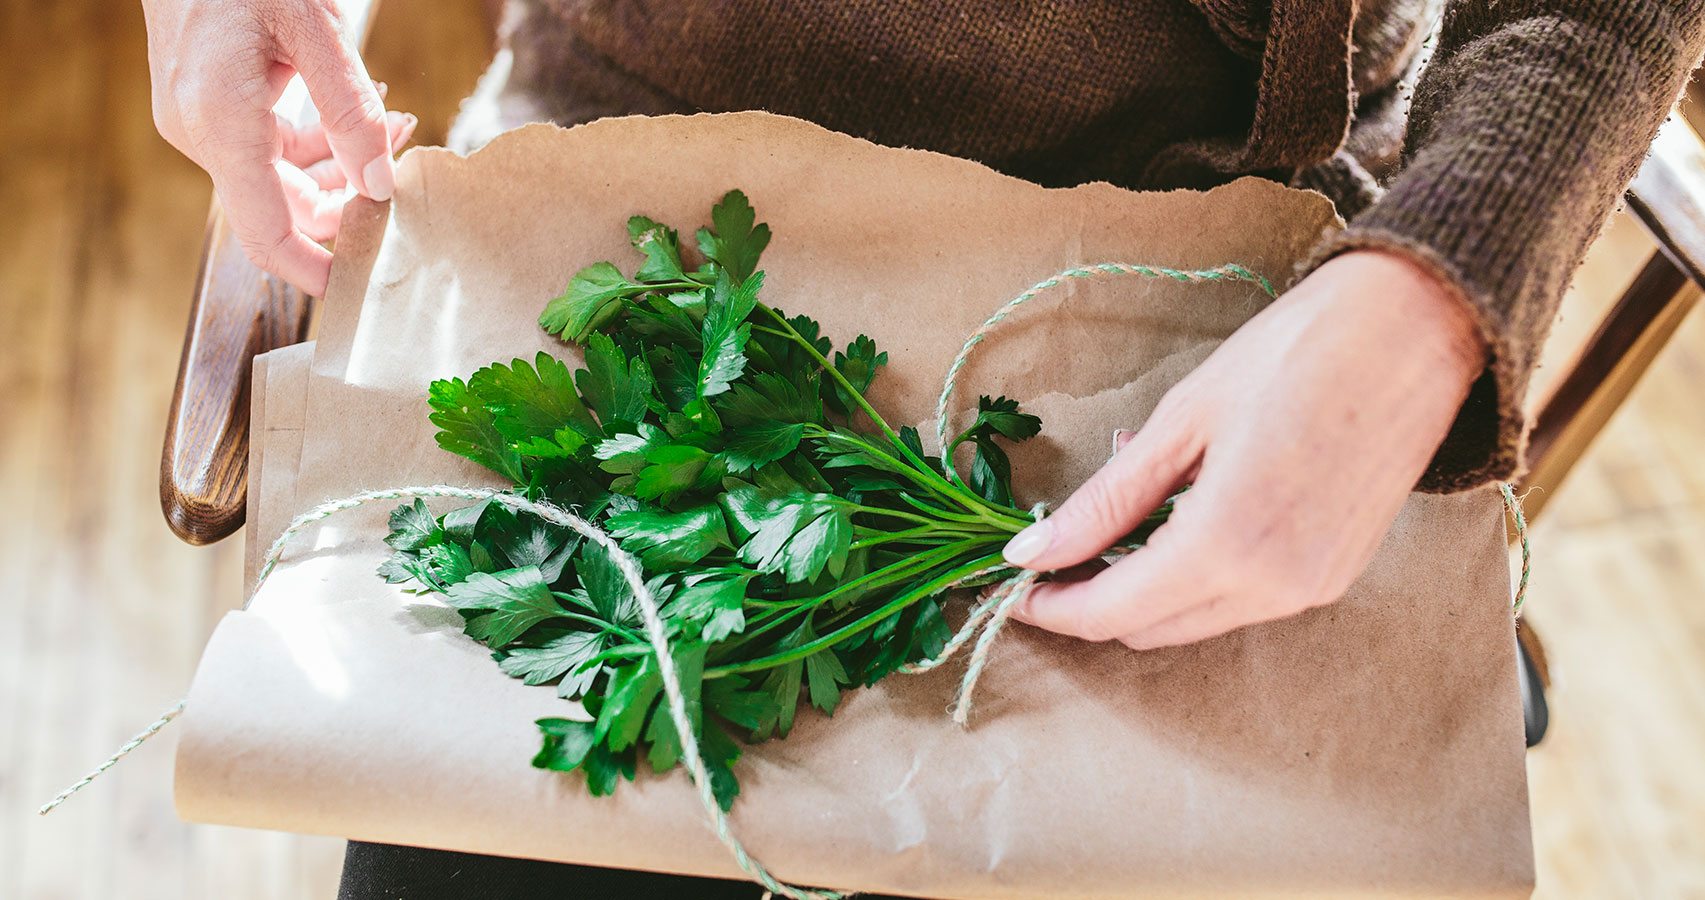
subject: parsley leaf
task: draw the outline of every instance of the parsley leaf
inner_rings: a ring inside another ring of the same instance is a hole
[[[389,518],[390,533],[385,539],[386,544],[397,550],[417,550],[440,539],[441,535],[437,522],[422,499],[417,498],[410,504],[401,506],[392,512]]]
[[[430,421],[440,429],[435,438],[440,447],[452,453],[465,457],[516,482],[525,481],[519,454],[497,428],[495,414],[471,392],[467,383],[455,378],[433,382],[429,388]]]
[[[648,287],[630,281],[610,262],[600,262],[586,267],[574,275],[563,293],[549,302],[538,321],[545,331],[576,343],[584,342],[592,331],[604,324],[619,313],[624,299],[644,292]]]
[[[500,648],[512,643],[533,626],[560,615],[562,611],[537,565],[517,568],[493,574],[474,573],[448,590],[445,597],[451,605],[470,615],[465,630],[468,635],[495,648]]]
[[[970,430],[996,433],[1013,440],[1024,440],[1034,436],[1040,431],[1041,421],[1039,417],[1019,412],[1019,402],[1003,397],[992,399],[983,395],[979,400],[979,413]]]
[[[640,422],[651,406],[655,383],[644,354],[636,354],[631,358],[607,335],[595,332],[587,339],[585,352],[586,368],[577,375],[576,383],[585,402],[597,415],[607,430],[613,423],[634,424]]]
[[[531,366],[523,359],[514,359],[510,365],[494,364],[475,372],[469,380],[469,391],[480,400],[493,415],[494,427],[509,440],[519,442],[537,438],[551,438],[565,426],[586,434],[597,434],[597,424],[582,403],[566,364],[541,351]]]
[[[845,352],[836,351],[833,361],[835,367],[860,394],[867,391],[874,379],[879,368],[887,363],[888,357],[886,352],[877,353],[875,342],[867,336],[862,334],[848,346]],[[856,408],[856,404],[845,387],[837,381],[826,382],[833,386],[832,396],[826,398],[837,411],[848,415]]]
[[[607,641],[604,633],[589,631],[565,631],[535,646],[517,647],[508,650],[498,664],[503,672],[530,685],[543,684],[562,679],[558,694],[567,699],[574,699],[586,691],[599,672],[594,668],[581,673],[576,671],[606,648]]]
[[[677,231],[644,216],[633,216],[628,220],[627,227],[633,247],[646,255],[646,261],[634,274],[635,281],[650,283],[683,281],[686,277],[681,263]]]
[[[697,383],[697,397],[701,399],[724,393],[745,370],[747,361],[744,351],[750,337],[751,326],[745,322],[755,308],[757,295],[763,280],[763,273],[755,273],[738,285],[733,284],[725,270],[714,285],[703,324],[702,339],[703,350]]]
[[[717,549],[732,548],[722,510],[714,502],[675,512],[643,507],[611,517],[608,522],[609,533],[621,541],[624,549],[639,556],[646,571],[675,571],[696,563]]]
[[[768,244],[771,234],[767,224],[755,224],[755,212],[744,194],[737,190],[727,193],[711,212],[714,231],[702,228],[697,231],[698,245],[704,256],[718,265],[737,281],[743,281],[754,272],[759,256]]]
[[[844,566],[851,545],[852,529],[846,501],[828,494],[812,493],[773,494],[754,487],[742,487],[723,494],[724,507],[744,542],[739,551],[741,560],[753,566],[761,573],[780,573],[791,583],[810,581],[826,570],[837,576]]]
[[[686,585],[673,596],[668,615],[679,621],[701,625],[700,636],[705,641],[716,642],[743,630],[745,626],[744,608],[747,587],[754,573],[743,573],[736,571],[689,577]]]

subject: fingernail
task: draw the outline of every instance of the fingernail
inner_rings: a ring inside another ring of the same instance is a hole
[[[1027,565],[1042,555],[1048,548],[1052,540],[1052,525],[1050,521],[1044,520],[1026,528],[1011,539],[1006,545],[1003,551],[1004,558],[1012,564],[1022,566]]]
[[[376,201],[384,201],[390,199],[395,187],[394,164],[391,155],[387,152],[376,157],[363,168],[362,176],[367,196]]]
[[[388,93],[388,84],[383,81],[375,81],[374,86],[381,99],[384,99]]]
[[[1116,429],[1113,433],[1113,446],[1116,451],[1128,443],[1135,435],[1134,431],[1122,429]]]
[[[418,124],[417,117],[409,113],[405,113],[395,133],[392,137],[393,150],[398,149],[410,139]]]

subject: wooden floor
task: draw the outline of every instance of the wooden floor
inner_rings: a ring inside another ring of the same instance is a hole
[[[329,898],[340,851],[333,841],[180,824],[171,810],[169,735],[129,760],[111,777],[46,820],[31,811],[181,694],[212,625],[240,599],[240,539],[202,550],[177,544],[158,515],[157,456],[205,210],[207,180],[155,136],[150,123],[142,29],[137,3],[0,1],[0,335],[0,669],[0,898]],[[1547,638],[1556,678],[1553,736],[1529,757],[1542,897],[1705,897],[1705,505],[1705,316],[1695,315],[1551,506],[1536,533],[1538,556],[1529,616]],[[434,141],[483,61],[478,1],[385,0],[369,61],[375,75],[391,82],[394,105],[423,114],[422,140]],[[1577,333],[1589,310],[1649,251],[1642,235],[1623,224],[1601,242],[1565,315],[1563,334]]]

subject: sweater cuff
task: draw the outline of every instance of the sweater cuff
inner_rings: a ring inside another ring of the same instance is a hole
[[[1356,250],[1377,250],[1398,254],[1414,262],[1447,285],[1455,286],[1468,304],[1480,336],[1488,350],[1488,366],[1474,382],[1453,425],[1417,486],[1422,492],[1445,493],[1469,490],[1494,481],[1512,481],[1521,471],[1527,431],[1522,402],[1532,370],[1532,352],[1509,341],[1492,297],[1476,290],[1456,265],[1428,244],[1406,234],[1383,227],[1357,225],[1339,233],[1318,247],[1302,270],[1308,273],[1336,255]]]
[[[1311,266],[1351,249],[1372,248],[1401,253],[1460,290],[1489,349],[1488,367],[1472,387],[1466,402],[1419,486],[1432,492],[1462,490],[1520,475],[1527,425],[1523,409],[1529,382],[1567,283],[1631,177],[1687,74],[1694,46],[1656,27],[1663,3],[1634,0],[1574,5],[1533,0],[1502,5],[1462,4],[1446,22],[1441,47],[1418,84],[1411,111],[1406,164],[1381,198],[1315,252]],[[1626,42],[1619,35],[1638,32],[1647,39]]]

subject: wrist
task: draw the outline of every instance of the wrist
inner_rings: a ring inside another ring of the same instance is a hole
[[[1379,285],[1380,301],[1395,308],[1406,324],[1405,339],[1425,344],[1439,354],[1443,363],[1460,376],[1465,386],[1479,376],[1489,361],[1491,348],[1476,311],[1461,287],[1453,280],[1409,255],[1384,249],[1358,249],[1334,258],[1321,267],[1352,270],[1357,283]]]

